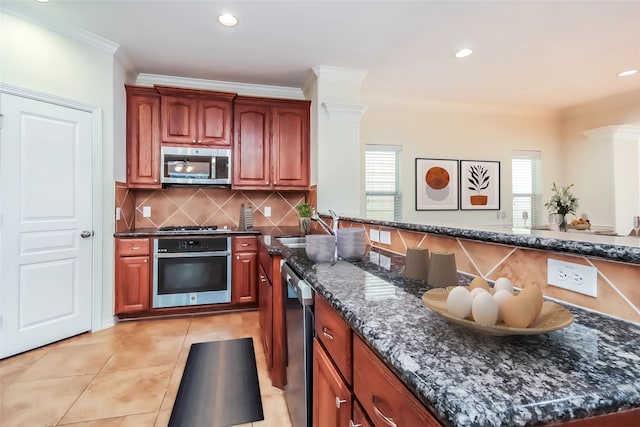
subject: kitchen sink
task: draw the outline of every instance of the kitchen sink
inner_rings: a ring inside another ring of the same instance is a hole
[[[298,236],[296,237],[278,237],[277,240],[282,244],[290,248],[304,248],[305,246],[305,237],[303,236]]]

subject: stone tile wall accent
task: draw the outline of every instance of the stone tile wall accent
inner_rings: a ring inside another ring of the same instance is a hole
[[[120,219],[116,219],[115,224],[116,232],[125,232],[130,231],[134,228],[135,214],[135,197],[132,189],[127,188],[126,183],[116,182],[115,185],[115,208],[120,210]]]
[[[391,235],[391,245],[374,242],[368,242],[374,246],[405,255],[407,248],[414,247],[427,248],[430,253],[438,251],[455,253],[457,271],[474,276],[480,276],[493,282],[500,277],[507,277],[519,288],[530,285],[537,285],[545,296],[568,303],[634,322],[640,323],[640,266],[591,257],[572,255],[561,253],[443,236],[375,226],[364,224],[368,237],[370,228],[389,231]],[[547,258],[597,267],[598,271],[598,297],[595,298],[556,287],[547,284]],[[342,222],[341,227],[363,227],[363,224]]]
[[[135,209],[134,228],[155,228],[163,226],[192,225],[216,225],[220,228],[226,226],[231,229],[238,228],[241,204],[253,207],[253,223],[254,227],[271,226],[298,226],[298,220],[294,207],[305,200],[306,192],[237,191],[232,189],[206,188],[174,187],[160,190],[147,190],[139,189],[133,190],[135,198]],[[143,217],[143,206],[150,206],[152,215],[148,218]],[[266,217],[263,211],[266,206],[271,207],[271,217]]]

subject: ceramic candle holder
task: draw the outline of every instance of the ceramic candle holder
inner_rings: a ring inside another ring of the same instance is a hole
[[[404,277],[410,279],[426,281],[429,267],[429,251],[425,248],[408,248],[406,253],[405,264]]]
[[[457,270],[455,260],[455,256],[453,253],[445,252],[433,252],[430,257],[429,268],[427,278],[427,284],[434,287],[458,286]]]

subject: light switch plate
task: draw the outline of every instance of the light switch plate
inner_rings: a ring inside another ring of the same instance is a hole
[[[149,206],[144,206],[143,209],[143,217],[147,218],[150,217],[151,217],[151,207]]]
[[[117,221],[121,219],[121,209],[118,207],[116,207],[115,216],[115,220]]]
[[[548,284],[572,291],[584,294],[593,297],[597,297],[597,270],[595,267],[561,261],[549,258],[548,263],[547,280]]]
[[[379,230],[375,229],[370,229],[370,241],[373,242],[379,242],[380,240],[379,234]]]
[[[388,231],[380,231],[380,243],[390,245],[391,243],[391,233]]]
[[[270,217],[271,215],[271,208],[270,206],[266,206],[264,209],[264,216],[266,217]]]

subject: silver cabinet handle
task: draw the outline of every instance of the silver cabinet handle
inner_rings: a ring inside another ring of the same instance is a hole
[[[134,250],[139,250],[142,248],[138,246],[134,246],[129,249]]]
[[[336,408],[340,408],[342,403],[346,403],[346,400],[341,400],[337,395],[335,399],[336,404]]]
[[[80,234],[81,237],[84,238],[89,238],[93,236],[94,234],[93,230],[89,231],[87,230],[83,230]]]
[[[387,426],[392,427],[397,427],[397,424],[394,422],[392,418],[387,416],[380,411],[377,407],[375,403],[375,396],[372,400],[374,412]]]
[[[247,243],[242,243],[241,246],[246,247],[250,245]]]
[[[149,261],[146,259],[145,258],[144,263],[147,263]]]
[[[194,140],[193,138],[192,143],[196,143],[197,142],[195,138]]]
[[[350,420],[349,423],[349,427],[362,427],[362,424],[355,424],[353,420]]]
[[[322,329],[323,335],[329,339],[330,340],[334,340],[334,336],[328,333],[330,331],[327,327],[323,327]]]

